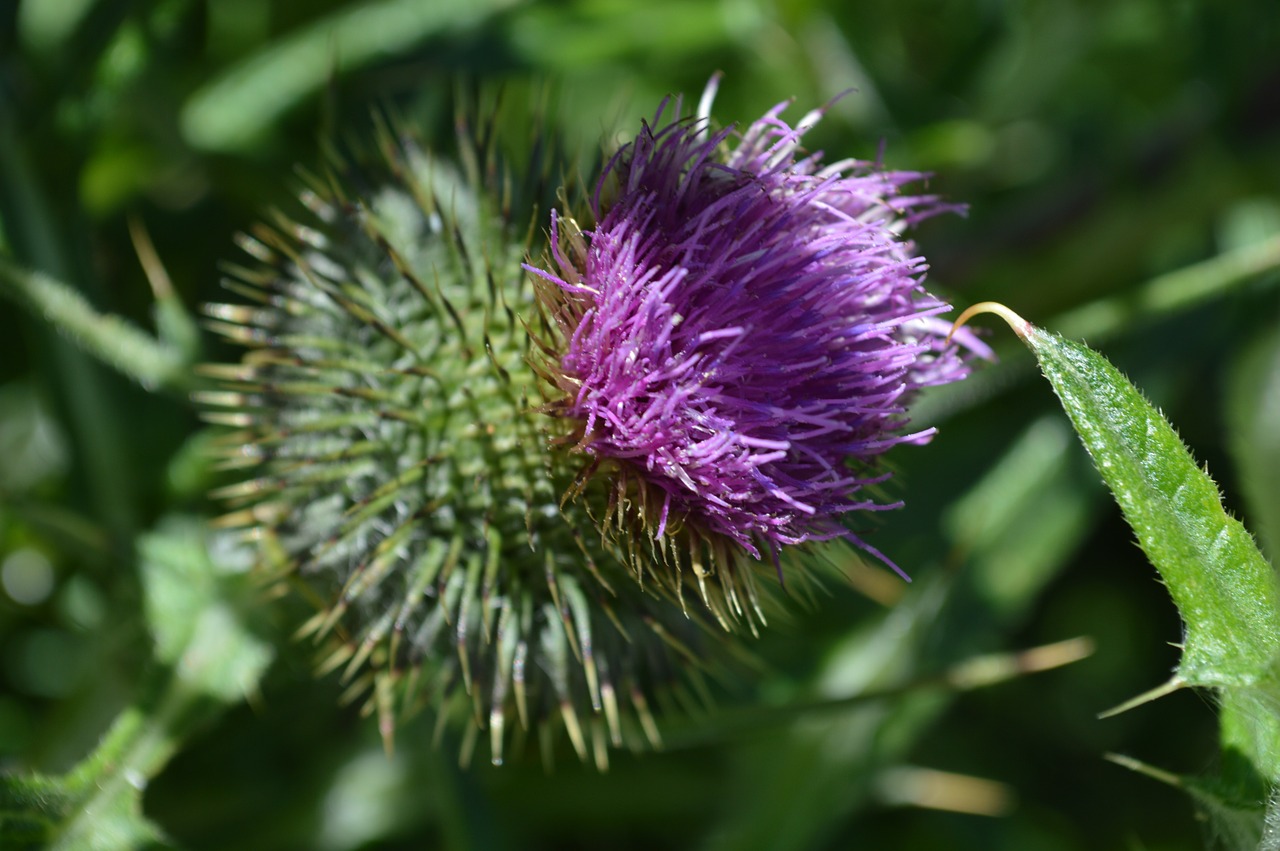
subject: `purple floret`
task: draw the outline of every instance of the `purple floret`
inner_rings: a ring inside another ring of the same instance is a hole
[[[921,175],[849,160],[823,166],[820,154],[799,155],[800,138],[822,113],[812,113],[792,128],[779,117],[787,104],[780,104],[736,137],[732,128],[710,135],[705,118],[681,119],[677,100],[674,118],[664,122],[663,112],[611,161],[595,195],[596,227],[585,233],[586,255],[576,266],[560,249],[553,252],[561,274],[532,269],[584,306],[559,366],[572,390],[564,412],[582,422],[586,453],[627,464],[660,492],[663,502],[656,534],[662,535],[672,516],[735,541],[756,557],[805,541],[846,538],[883,559],[842,521],[849,512],[898,508],[867,498],[862,489],[889,477],[872,462],[895,444],[926,442],[934,430],[906,431],[905,406],[917,388],[956,381],[968,374],[968,353],[943,342],[950,324],[935,317],[951,308],[923,288],[926,262],[900,234],[904,227],[946,208],[930,196],[903,194]],[[963,338],[970,352],[987,353],[972,336]],[[565,225],[552,215],[553,246]]]

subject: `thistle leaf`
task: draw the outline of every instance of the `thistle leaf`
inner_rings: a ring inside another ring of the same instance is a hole
[[[244,618],[253,602],[246,571],[236,571],[230,552],[215,560],[210,555],[208,532],[200,521],[186,518],[170,518],[154,533],[145,537],[140,545],[147,617],[154,639],[157,659],[174,667],[175,675],[191,689],[224,702],[235,702],[253,690],[274,655],[270,645],[252,633]]]
[[[194,352],[172,344],[172,332],[163,336],[169,339],[156,339],[127,320],[115,315],[99,313],[74,287],[44,273],[23,269],[0,257],[0,292],[57,328],[79,347],[149,389],[179,386],[185,381]],[[174,313],[182,309],[169,301],[158,303],[162,328],[172,329],[178,321]]]
[[[249,580],[231,553],[216,550],[223,538],[211,538],[201,520],[171,516],[140,541],[141,566],[148,622],[155,640],[155,656],[165,666],[154,671],[137,703],[121,713],[96,749],[65,776],[31,774],[0,777],[0,848],[81,851],[170,848],[160,829],[144,817],[142,797],[148,782],[160,772],[186,736],[216,713],[223,703],[238,700],[254,687],[273,655],[270,646],[252,634],[244,620]]]
[[[97,777],[103,784],[86,783],[74,775],[66,777],[27,775],[0,777],[0,847],[14,851],[39,851],[44,848],[59,851],[116,851],[120,849],[156,849],[169,848],[158,829],[142,815],[141,790],[119,776]]]
[[[1219,688],[1252,687],[1275,681],[1280,660],[1280,592],[1272,569],[1243,525],[1225,512],[1215,483],[1196,463],[1169,423],[1111,363],[1085,346],[1031,325],[1001,305],[978,305],[961,314],[957,327],[975,312],[988,311],[1002,315],[1033,353],[1152,564],[1158,569],[1185,622],[1186,635],[1175,681],[1188,685]]]
[[[1173,774],[1124,755],[1108,754],[1107,760],[1150,778],[1182,790],[1195,800],[1206,824],[1206,833],[1211,839],[1208,846],[1229,851],[1275,851],[1275,826],[1276,800],[1274,796],[1268,803],[1266,793],[1260,789],[1248,769],[1225,761],[1223,778],[1205,778]]]

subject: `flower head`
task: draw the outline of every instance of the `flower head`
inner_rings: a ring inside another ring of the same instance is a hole
[[[228,286],[252,304],[208,305],[212,328],[249,349],[239,363],[208,365],[207,418],[225,425],[223,463],[241,478],[220,491],[231,510],[220,521],[259,543],[262,570],[302,588],[322,605],[301,631],[325,642],[325,669],[342,668],[352,694],[367,694],[389,740],[398,708],[426,703],[464,727],[463,751],[485,730],[493,761],[528,732],[547,745],[559,726],[581,756],[603,763],[607,746],[658,740],[650,707],[734,655],[723,628],[765,619],[751,560],[801,542],[844,537],[865,546],[842,521],[851,510],[881,508],[862,489],[885,477],[871,462],[893,444],[925,440],[931,432],[905,433],[904,405],[917,388],[963,376],[965,358],[942,342],[944,305],[921,288],[924,265],[898,231],[941,206],[901,190],[917,176],[798,155],[799,139],[817,114],[790,128],[776,108],[737,137],[679,117],[679,101],[609,161],[592,205],[597,225],[585,233],[569,218],[553,218],[550,242],[526,219],[552,195],[545,178],[572,171],[542,144],[524,159],[505,151],[495,123],[472,142],[464,132],[457,162],[418,145],[406,127],[378,138],[377,155],[338,161],[301,196],[305,209],[242,240],[254,263],[233,269]],[[553,257],[554,272],[519,264],[534,251]],[[701,603],[684,599],[685,581],[696,584]]]
[[[907,431],[905,408],[918,388],[959,380],[969,371],[962,350],[943,341],[948,325],[935,318],[951,308],[922,286],[927,263],[902,236],[903,229],[945,208],[934,197],[905,190],[923,176],[848,159],[824,165],[820,153],[804,154],[799,142],[822,112],[808,114],[793,128],[780,117],[787,104],[778,105],[743,131],[710,132],[705,114],[683,119],[678,100],[669,118],[665,109],[611,160],[594,198],[595,227],[578,235],[572,222],[552,216],[555,271],[532,270],[551,283],[567,339],[556,379],[565,395],[558,413],[581,422],[581,450],[622,467],[623,479],[645,489],[659,538],[676,517],[706,535],[730,540],[755,557],[798,543],[843,537],[880,556],[846,525],[849,512],[893,508],[864,495],[864,487],[888,478],[873,462],[894,445],[927,441],[934,430]],[[702,103],[709,104],[716,85],[714,78]]]

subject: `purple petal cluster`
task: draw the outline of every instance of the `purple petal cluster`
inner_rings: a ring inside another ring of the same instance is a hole
[[[581,306],[559,366],[569,392],[564,411],[581,422],[585,452],[630,466],[662,499],[658,536],[674,517],[737,542],[754,556],[806,541],[843,537],[876,554],[842,519],[848,512],[895,508],[866,496],[863,488],[888,477],[872,462],[894,445],[928,441],[934,430],[906,431],[905,408],[915,390],[964,378],[969,354],[986,348],[968,336],[965,351],[944,341],[949,324],[935,317],[951,308],[924,289],[925,261],[901,235],[904,228],[945,208],[935,198],[906,191],[923,176],[850,160],[823,165],[820,153],[803,154],[799,142],[822,112],[811,113],[793,127],[780,117],[788,103],[780,104],[739,134],[732,128],[711,134],[705,116],[682,118],[678,99],[668,119],[663,111],[611,160],[594,199],[595,228],[585,233],[581,257],[555,251],[556,272],[532,269]],[[553,243],[558,245],[566,224],[552,215]]]

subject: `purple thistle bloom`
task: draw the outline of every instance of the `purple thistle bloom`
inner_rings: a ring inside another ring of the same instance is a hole
[[[706,116],[718,79],[711,80],[695,119],[682,118],[679,98],[668,120],[667,103],[609,163],[592,203],[596,226],[579,237],[572,223],[552,215],[553,256],[559,273],[529,269],[557,287],[567,339],[556,378],[566,395],[559,412],[582,423],[581,449],[601,460],[611,459],[656,492],[656,537],[678,518],[701,532],[733,540],[756,558],[805,541],[845,538],[892,565],[841,521],[848,512],[896,508],[865,496],[862,489],[889,477],[872,463],[895,444],[927,442],[934,430],[904,431],[906,405],[918,388],[959,380],[968,373],[968,353],[990,354],[973,336],[961,337],[969,353],[943,341],[950,324],[937,318],[951,307],[923,289],[926,262],[900,234],[904,228],[948,208],[932,196],[907,194],[903,188],[924,176],[847,159],[824,166],[820,153],[800,153],[801,137],[823,114],[815,110],[793,127],[779,117],[788,104],[777,105],[739,135],[731,128],[711,134]]]

